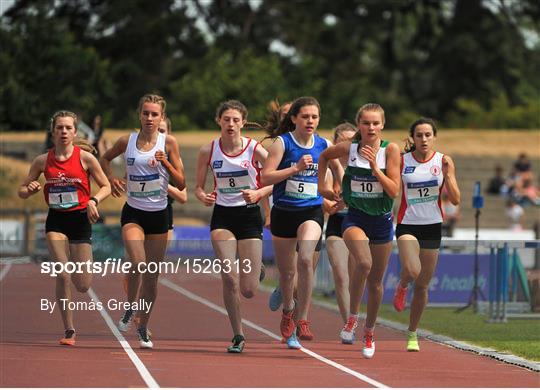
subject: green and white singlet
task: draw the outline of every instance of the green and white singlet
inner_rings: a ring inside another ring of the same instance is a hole
[[[348,163],[343,180],[343,197],[348,206],[374,216],[383,215],[391,211],[393,206],[393,199],[387,195],[378,179],[374,176],[370,167],[369,161],[360,155],[358,151],[359,145],[358,141],[353,141],[350,146]],[[377,165],[382,172],[386,174],[386,148],[390,142],[382,140],[376,156]]]

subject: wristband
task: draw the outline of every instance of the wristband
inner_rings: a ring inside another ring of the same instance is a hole
[[[97,198],[96,197],[92,197],[88,200],[93,200],[95,203],[96,207],[98,206],[99,202]]]

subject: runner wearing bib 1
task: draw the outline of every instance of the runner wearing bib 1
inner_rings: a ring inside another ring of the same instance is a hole
[[[81,140],[76,140],[78,118],[74,113],[67,111],[58,111],[51,119],[51,128],[50,132],[54,147],[46,153],[36,157],[32,163],[28,174],[17,193],[23,200],[36,193],[42,188],[38,180],[42,172],[45,177],[44,196],[49,209],[45,225],[45,237],[50,256],[49,261],[61,263],[65,265],[70,262],[76,263],[78,271],[69,274],[65,271],[55,277],[56,289],[56,300],[64,302],[71,300],[71,283],[83,294],[90,288],[92,276],[88,262],[92,262],[91,225],[99,220],[97,205],[111,193],[111,189],[104,173],[95,157],[91,154],[92,146]],[[59,344],[71,346],[75,345],[75,331],[72,311],[68,305],[59,305],[60,312],[64,325],[65,333]],[[92,176],[100,190],[91,198],[89,175]],[[80,143],[81,147],[75,145]]]

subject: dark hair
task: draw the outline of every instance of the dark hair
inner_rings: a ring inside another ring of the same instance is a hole
[[[320,115],[321,110],[319,102],[315,98],[311,97],[301,97],[294,100],[287,114],[284,119],[280,123],[278,127],[268,136],[271,138],[275,138],[280,135],[285,133],[290,132],[295,130],[295,126],[291,118],[293,116],[297,116],[299,113],[302,107],[312,105],[317,107]]]
[[[342,133],[347,131],[351,131],[355,133],[355,136],[358,130],[354,125],[348,122],[343,122],[334,128],[333,141],[334,145],[335,144],[338,138]]]
[[[272,138],[276,138],[278,129],[281,123],[281,117],[283,110],[284,106],[292,102],[287,102],[281,105],[277,98],[268,103],[268,110],[267,114],[266,119],[262,127],[267,134],[267,135],[264,139]]]
[[[241,113],[242,119],[246,120],[248,115],[248,111],[245,105],[239,101],[237,100],[228,100],[220,103],[216,111],[216,121],[220,121],[219,120],[224,112],[230,109],[236,110]]]
[[[411,152],[415,150],[414,139],[414,133],[417,126],[423,124],[429,124],[433,131],[434,136],[438,135],[437,134],[437,128],[434,120],[430,118],[425,117],[421,117],[412,123],[409,129],[409,138],[405,139],[405,145],[404,149],[405,153]]]

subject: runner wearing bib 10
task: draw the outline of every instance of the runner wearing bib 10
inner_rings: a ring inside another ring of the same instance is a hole
[[[383,292],[382,280],[389,260],[394,236],[391,211],[394,199],[398,195],[400,186],[399,169],[399,149],[397,145],[381,139],[381,133],[385,123],[384,111],[380,105],[371,103],[360,107],[356,117],[356,123],[359,130],[353,142],[344,142],[329,149],[322,154],[319,161],[319,172],[325,172],[329,160],[347,156],[348,160],[343,181],[343,200],[348,206],[348,212],[344,219],[342,227],[344,240],[355,261],[355,272],[350,278],[350,316],[340,334],[343,343],[352,344],[355,340],[355,330],[358,324],[358,315],[360,304],[366,283],[369,291],[362,352],[365,358],[373,358],[375,351],[374,328]],[[319,177],[320,193],[328,199],[341,200],[339,196]]]

